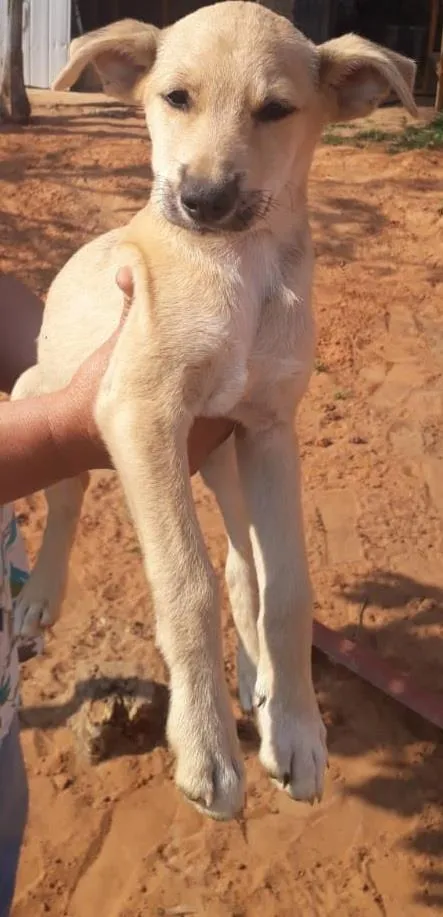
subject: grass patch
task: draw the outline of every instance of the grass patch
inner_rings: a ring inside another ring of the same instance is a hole
[[[350,396],[351,398],[351,392],[348,390],[337,390],[333,396],[335,401],[342,401],[347,400]]]
[[[322,141],[324,144],[333,146],[338,145],[336,146],[345,145],[351,143],[354,137],[333,133],[328,131],[323,134]]]
[[[410,149],[436,149],[443,148],[443,113],[439,113],[429,124],[418,127],[413,125],[407,126],[402,133],[394,137],[391,143],[391,152],[397,152]]]
[[[388,152],[393,154],[416,149],[443,149],[443,113],[439,113],[429,124],[419,126],[409,125],[400,132],[396,133],[375,128],[370,128],[345,134],[339,133],[335,130],[327,131],[323,137],[323,142],[328,145],[350,145],[360,147],[373,143],[385,144]]]

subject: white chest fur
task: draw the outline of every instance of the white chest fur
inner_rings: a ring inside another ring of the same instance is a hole
[[[304,388],[311,370],[314,348],[314,329],[311,311],[310,294],[312,278],[312,258],[304,250],[299,257],[285,257],[269,235],[249,238],[246,243],[219,267],[224,300],[222,344],[211,392],[203,408],[205,416],[239,414],[239,405],[265,401],[272,396],[272,390],[283,382],[300,379]]]

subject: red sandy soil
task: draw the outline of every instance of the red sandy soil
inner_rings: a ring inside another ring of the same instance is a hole
[[[147,682],[165,683],[165,672],[154,646],[152,613],[137,544],[115,477],[98,473],[89,492],[72,560],[71,583],[63,617],[48,640],[46,656],[24,666],[23,742],[30,776],[31,814],[19,878],[15,917],[185,917],[407,917],[443,913],[442,749],[437,736],[361,681],[320,658],[315,661],[316,688],[328,728],[331,762],[324,801],[314,808],[297,805],[273,788],[258,763],[256,735],[251,723],[240,723],[247,768],[248,798],[245,823],[217,824],[203,818],[181,799],[173,784],[173,760],[164,743],[162,719],[139,747],[121,743],[111,759],[92,767],[79,761],[68,719],[79,705],[75,683],[94,674],[103,661],[141,666]],[[318,259],[315,300],[320,334],[317,368],[300,417],[308,547],[319,619],[415,673],[424,684],[438,690],[443,680],[442,626],[443,590],[442,536],[443,502],[443,160],[441,153],[413,151],[392,156],[377,145],[363,149],[322,146],[316,156],[311,183],[312,218]],[[1,244],[0,270],[15,272],[43,295],[56,270],[86,239],[123,221],[146,201],[149,190],[149,146],[143,122],[119,108],[91,101],[81,106],[38,107],[34,126],[0,133]],[[222,575],[226,541],[215,503],[197,479],[194,493],[215,568]],[[21,519],[32,558],[39,544],[44,517],[43,500],[38,495],[20,504]],[[224,602],[227,677],[235,698],[234,629]]]

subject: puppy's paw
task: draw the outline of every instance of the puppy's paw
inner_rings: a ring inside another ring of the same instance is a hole
[[[245,789],[244,769],[236,731],[235,721],[231,710],[225,710],[222,715],[208,696],[203,698],[201,704],[193,700],[189,704],[183,703],[183,698],[175,699],[173,692],[168,723],[168,736],[170,744],[177,756],[176,783],[189,801],[204,814],[216,819],[229,819],[235,817],[244,807]]]
[[[59,617],[64,591],[64,584],[53,575],[50,581],[35,571],[23,588],[15,604],[14,611],[14,626],[16,635],[27,638],[34,638],[41,634],[42,630],[52,627]]]
[[[260,759],[271,777],[296,800],[311,802],[322,799],[325,769],[327,764],[326,729],[321,719],[315,699],[306,707],[300,707],[297,703],[286,707],[276,698],[266,696],[265,692],[257,692],[256,699],[258,723],[261,737]]]

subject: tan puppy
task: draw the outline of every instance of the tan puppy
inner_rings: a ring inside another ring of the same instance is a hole
[[[295,410],[307,386],[313,363],[315,339],[311,300],[313,258],[306,203],[308,174],[315,145],[326,122],[368,115],[393,89],[411,113],[416,111],[412,97],[415,64],[350,34],[316,48],[285,20],[256,3],[234,1],[203,8],[162,32],[134,20],[119,23],[77,40],[57,87],[69,87],[87,64],[94,62],[110,95],[143,104],[152,141],[153,189],[148,205],[125,228],[108,233],[79,250],[56,278],[49,293],[39,345],[39,363],[18,382],[15,397],[64,386],[83,359],[110,335],[119,320],[121,301],[114,279],[119,265],[134,267],[135,301],[115,350],[97,402],[96,418],[121,480],[139,537],[156,608],[159,644],[170,670],[172,692],[167,734],[177,757],[177,782],[188,797],[213,817],[232,817],[244,804],[244,771],[223,666],[218,587],[196,518],[187,468],[186,440],[195,416],[228,415],[243,424],[243,431],[217,453],[203,473],[219,499],[229,537],[227,577],[240,646],[238,663],[241,704],[247,709],[256,708],[264,767],[295,799],[310,800],[321,796],[326,758],[325,731],[319,715],[311,678],[311,589],[303,534],[299,458],[293,428]],[[75,479],[48,490],[49,519],[35,570],[19,601],[25,634],[54,623],[63,597],[69,553],[82,503],[83,484]]]

